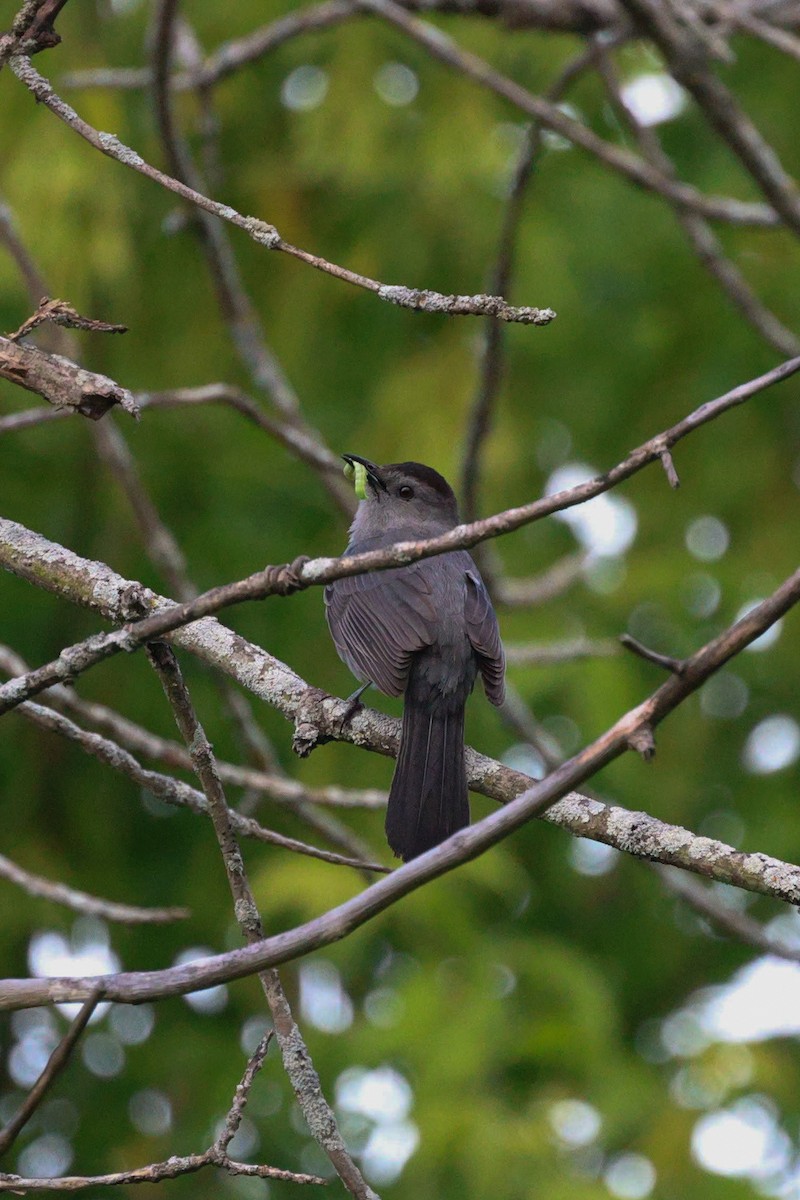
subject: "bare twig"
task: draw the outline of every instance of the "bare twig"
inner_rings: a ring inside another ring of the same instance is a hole
[[[28,253],[18,233],[11,208],[4,200],[0,198],[0,240],[17,267],[25,284],[28,295],[32,302],[47,292],[47,284]]]
[[[77,1191],[93,1187],[130,1185],[140,1183],[154,1183],[194,1173],[208,1166],[220,1168],[229,1174],[279,1180],[301,1184],[325,1185],[327,1181],[320,1177],[261,1164],[248,1164],[229,1159],[228,1148],[239,1126],[252,1085],[264,1061],[272,1035],[270,1031],[262,1040],[247,1065],[236,1091],[221,1134],[204,1153],[185,1156],[173,1156],[165,1161],[153,1163],[144,1167],[97,1176],[60,1176],[53,1178],[26,1178],[0,1172],[0,1190],[19,1194],[28,1191]]]
[[[612,656],[618,652],[618,644],[609,640],[594,640],[584,637],[580,637],[560,642],[520,644],[506,643],[505,648],[507,661],[512,665],[543,666],[582,660],[589,658],[606,657]]]
[[[171,1156],[168,1160],[129,1170],[94,1176],[60,1176],[53,1178],[29,1178],[0,1172],[0,1192],[22,1193],[30,1191],[56,1191],[71,1192],[104,1186],[120,1186],[144,1183],[155,1183],[193,1173],[210,1166],[223,1168],[229,1175],[274,1179],[299,1184],[326,1185],[328,1181],[322,1177],[294,1172],[262,1164],[248,1164],[225,1158],[220,1161],[213,1147],[204,1153],[184,1156]]]
[[[686,183],[677,183],[634,154],[604,140],[581,122],[563,113],[561,109],[499,73],[486,61],[459,46],[439,29],[413,16],[392,0],[359,0],[365,8],[383,17],[425,48],[433,56],[504,99],[549,129],[590,153],[605,165],[645,189],[664,196],[672,202],[703,214],[708,218],[738,224],[753,224],[772,228],[781,224],[777,212],[768,206],[747,203],[725,197],[708,197]]]
[[[162,924],[185,919],[191,915],[190,910],[184,907],[153,908],[128,905],[90,895],[59,882],[51,881],[24,869],[4,856],[0,854],[0,876],[32,896],[45,899],[64,906],[75,912],[99,916],[106,920],[126,924]]]
[[[213,200],[147,163],[137,152],[126,146],[114,135],[94,129],[57,95],[49,82],[33,66],[27,58],[17,55],[8,60],[10,67],[36,98],[72,129],[103,154],[138,172],[199,208],[240,228],[257,243],[268,249],[284,252],[327,274],[371,292],[386,302],[420,311],[453,315],[492,316],[502,320],[534,325],[547,325],[556,317],[552,309],[509,305],[502,297],[482,295],[445,295],[439,292],[383,283],[328,261],[286,241],[273,226],[255,217],[244,216],[231,207]]]
[[[202,62],[185,70],[174,71],[169,77],[169,89],[180,91],[211,87],[236,71],[256,61],[295,37],[329,28],[362,14],[355,0],[324,0],[285,15],[241,38],[232,39],[222,44]],[[129,68],[79,71],[65,76],[61,82],[65,88],[97,88],[141,89],[153,85],[153,68]]]
[[[8,335],[9,340],[17,342],[44,323],[50,322],[60,327],[94,332],[117,333],[126,333],[128,327],[81,316],[73,307],[63,300],[50,298],[45,294],[39,301],[37,309],[14,333]]]
[[[685,670],[685,661],[659,653],[647,647],[637,639],[628,633],[622,633],[619,638],[619,644],[645,660],[661,667],[680,676]]]
[[[712,890],[680,871],[654,864],[653,868],[667,890],[686,903],[697,913],[723,932],[762,953],[780,957],[789,961],[800,962],[800,947],[793,947],[769,934],[759,922],[725,902]]]
[[[694,98],[709,122],[734,153],[775,210],[791,229],[800,233],[800,195],[797,184],[784,169],[775,150],[763,137],[749,116],[742,110],[733,94],[711,69],[705,46],[691,27],[676,20],[669,6],[658,0],[619,0],[633,19],[662,51],[674,77]]]
[[[160,737],[105,705],[80,698],[73,688],[58,685],[45,692],[42,698],[47,705],[65,714],[70,713],[80,720],[106,733],[115,741],[130,751],[179,769],[192,770],[191,759],[186,749],[175,741]],[[218,770],[223,783],[253,790],[280,804],[288,805],[294,812],[303,804],[348,808],[379,809],[386,805],[386,793],[377,789],[350,789],[337,786],[310,787],[286,776],[228,762],[217,760]],[[23,674],[29,669],[25,661],[7,647],[0,643],[0,668],[10,675]]]
[[[775,349],[787,356],[800,354],[800,340],[778,320],[754,292],[736,266],[725,254],[719,239],[703,217],[689,209],[673,206],[675,217],[700,263],[716,281],[745,320]],[[640,123],[624,100],[607,47],[598,39],[595,43],[596,62],[612,103],[635,140],[643,156],[667,176],[677,179],[677,173],[671,159],[664,151],[655,130]],[[672,487],[678,487],[678,478],[667,450],[662,460]]]
[[[521,578],[498,576],[494,579],[493,596],[495,603],[508,607],[522,607],[542,605],[562,595],[584,576],[586,565],[586,553],[580,552],[567,555],[557,561],[538,575],[528,578]]]
[[[343,484],[339,460],[328,450],[319,432],[311,426],[302,413],[299,400],[275,353],[267,342],[258,312],[245,287],[224,223],[199,208],[195,225],[216,296],[220,312],[238,356],[249,373],[254,386],[268,396],[276,415],[268,416],[253,399],[239,395],[232,403],[317,471],[326,490],[336,506],[348,516],[352,513],[353,495]],[[155,8],[153,35],[153,98],[158,127],[170,171],[179,180],[199,193],[207,192],[207,185],[191,156],[188,145],[180,131],[168,82],[172,50],[177,24],[177,5],[170,0],[162,0]]]
[[[136,784],[167,804],[188,809],[196,814],[206,812],[206,802],[203,794],[182,781],[160,773],[143,768],[133,755],[106,737],[82,729],[64,716],[42,705],[27,702],[19,707],[21,714],[41,727],[69,739],[94,758],[131,779]],[[305,843],[265,828],[253,819],[231,810],[230,820],[234,828],[244,836],[297,853],[337,865],[381,873],[388,870],[379,864],[346,857]]]
[[[192,770],[191,758],[184,746],[155,734],[105,705],[79,697],[74,688],[57,685],[43,693],[42,699],[47,705],[64,714],[71,714],[81,721],[109,735],[111,739],[131,752],[182,770]],[[284,775],[217,759],[217,767],[223,783],[252,790],[296,811],[303,805],[321,805],[330,807],[380,809],[386,805],[386,792],[376,789],[345,788],[334,784],[320,787],[311,787]],[[27,663],[7,646],[0,644],[0,669],[11,675],[25,674],[29,669]]]
[[[211,746],[194,709],[174,652],[162,642],[148,645],[148,656],[159,677],[203,789],[219,845],[233,900],[235,913],[243,938],[249,946],[257,945],[264,937],[263,924],[250,886]],[[312,1135],[329,1158],[346,1188],[358,1200],[379,1200],[366,1183],[344,1144],[333,1112],[322,1093],[320,1081],[300,1031],[294,1020],[277,971],[272,967],[258,974],[272,1015],[285,1069]]]
[[[727,3],[722,6],[725,18],[735,27],[748,32],[767,44],[800,62],[800,38],[784,29],[780,29],[752,12],[745,11],[740,3]]]
[[[304,429],[284,421],[280,421],[265,411],[255,400],[240,389],[224,383],[213,383],[199,387],[178,389],[160,392],[135,393],[135,399],[141,408],[178,408],[220,404],[236,411],[268,433],[298,457],[319,471],[327,472],[338,480],[341,476],[341,459]],[[352,511],[352,488],[347,488],[347,512]]]
[[[468,522],[477,516],[482,449],[489,432],[492,411],[496,402],[503,374],[504,337],[502,324],[490,320],[485,326],[480,353],[478,385],[467,420],[463,454],[461,490],[461,506],[464,517]],[[526,131],[513,171],[498,241],[498,250],[489,285],[491,291],[504,295],[511,294],[516,237],[534,161],[541,148],[542,126],[535,121]],[[556,105],[566,93],[570,83],[593,61],[592,54],[584,50],[578,57],[567,64],[545,96],[548,101]]]
[[[219,1153],[224,1154],[238,1131],[255,1077],[261,1069],[266,1058],[269,1047],[274,1037],[274,1030],[270,1029],[262,1037],[250,1059],[240,1082],[237,1086],[231,1106],[227,1115],[223,1128],[214,1145]]]
[[[76,410],[72,409],[59,409],[48,407],[20,411],[0,418],[0,434],[11,433],[73,415]]]
[[[31,1118],[58,1076],[67,1066],[73,1050],[88,1023],[103,995],[103,986],[99,984],[85,1001],[66,1033],[52,1053],[41,1073],[18,1110],[0,1132],[0,1158],[10,1149],[21,1131]]]

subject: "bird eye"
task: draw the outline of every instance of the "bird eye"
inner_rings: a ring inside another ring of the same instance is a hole
[[[398,491],[398,495],[405,500],[410,500],[414,495],[414,491],[409,485],[402,485]]]

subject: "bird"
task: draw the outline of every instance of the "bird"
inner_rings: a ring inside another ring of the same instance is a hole
[[[406,862],[436,846],[470,822],[464,746],[465,705],[480,672],[488,700],[498,707],[504,700],[505,658],[493,604],[473,558],[466,550],[456,550],[399,567],[338,579],[324,589],[326,619],[338,655],[362,685],[351,699],[356,701],[370,684],[389,696],[404,696],[401,739],[387,806],[386,836],[394,855]],[[460,524],[456,498],[448,482],[434,468],[412,461],[379,466],[355,454],[344,454],[345,472],[354,482],[359,502],[343,556],[350,556],[409,540],[418,541],[440,535]]]

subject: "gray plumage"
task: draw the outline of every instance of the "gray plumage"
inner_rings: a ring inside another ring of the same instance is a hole
[[[401,743],[389,797],[386,824],[387,837],[394,854],[406,861],[434,846],[470,822],[464,756],[464,710],[479,672],[490,702],[499,706],[503,701],[505,660],[496,619],[486,588],[468,551],[459,550],[402,567],[338,580],[325,589],[326,616],[338,654],[360,682],[369,681],[388,695],[405,697]],[[406,540],[431,538],[459,524],[456,500],[447,482],[433,469],[414,462],[378,466],[350,454],[344,458],[367,467],[366,497],[358,506],[345,555],[352,555]]]

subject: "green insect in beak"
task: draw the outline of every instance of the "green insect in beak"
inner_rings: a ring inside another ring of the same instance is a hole
[[[354,488],[357,498],[361,500],[366,500],[366,489],[367,471],[365,466],[358,462],[353,462],[347,461],[343,470],[345,476],[349,479],[354,481]]]

